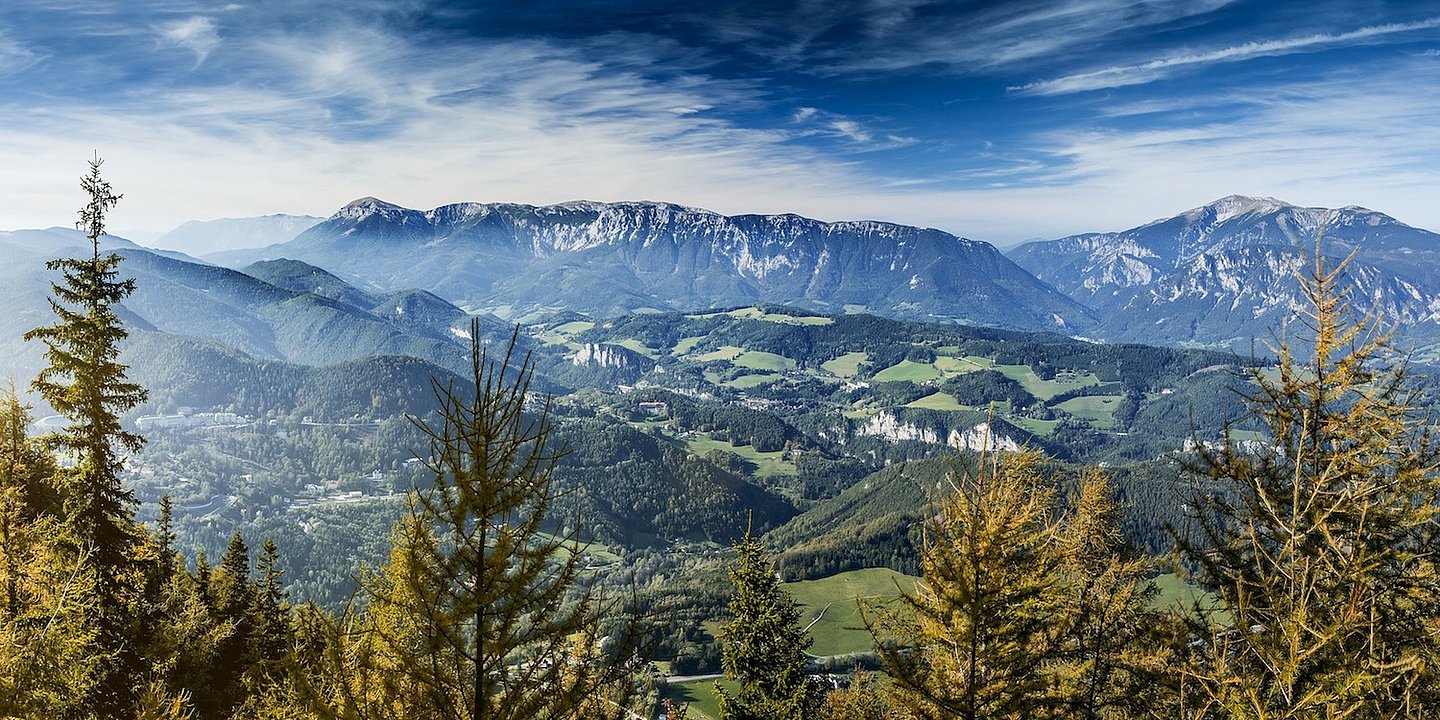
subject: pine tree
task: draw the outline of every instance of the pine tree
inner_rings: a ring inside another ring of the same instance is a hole
[[[580,717],[628,717],[632,626],[612,628],[607,638],[601,621],[620,612],[617,603],[600,596],[584,579],[578,521],[564,537],[547,534],[548,511],[555,498],[554,471],[561,454],[550,446],[554,427],[548,400],[528,402],[534,371],[531,359],[515,357],[518,332],[499,361],[489,356],[476,322],[471,329],[473,396],[450,384],[435,386],[441,417],[440,427],[417,423],[431,440],[428,464],[435,477],[431,489],[414,494],[409,515],[395,529],[390,560],[380,573],[363,584],[369,607],[363,614],[342,618],[327,654],[333,670],[309,692],[324,701],[323,714],[344,717],[465,718],[472,720],[555,720]],[[592,702],[598,694],[608,698],[602,705]]]
[[[73,464],[65,469],[61,488],[70,537],[94,578],[94,606],[91,618],[97,628],[95,655],[108,659],[90,704],[100,715],[126,715],[134,698],[133,678],[141,663],[130,640],[138,580],[134,549],[141,536],[133,517],[134,496],[119,482],[125,451],[138,451],[144,439],[122,428],[119,415],[145,401],[146,390],[126,379],[126,367],[118,362],[119,344],[127,334],[113,308],[136,287],[133,279],[118,280],[118,254],[100,254],[99,243],[105,227],[105,215],[120,199],[100,174],[101,159],[95,158],[80,183],[89,198],[77,224],[92,242],[91,258],[50,260],[46,268],[62,272],[62,282],[52,283],[51,309],[58,318],[56,324],[28,331],[24,338],[45,343],[47,364],[31,385],[69,424],[47,438],[51,446],[68,454]]]
[[[800,610],[794,600],[781,586],[773,563],[766,557],[763,544],[748,531],[735,544],[736,557],[731,563],[728,573],[731,586],[729,609],[732,619],[721,631],[722,662],[726,678],[739,684],[738,692],[733,695],[716,683],[722,720],[805,720],[814,716],[823,701],[823,690],[806,675],[811,638],[799,624]]]
[[[1037,469],[1038,457],[1031,452],[982,455],[974,469],[957,467],[952,480],[955,486],[927,523],[922,554],[922,579],[913,594],[902,593],[902,607],[868,620],[887,672],[894,678],[897,698],[915,717],[938,720],[1019,720],[1041,716],[1055,705],[1050,667],[1059,649],[1057,622],[1063,605],[1052,491]]]
[[[1182,553],[1198,584],[1215,591],[1233,621],[1228,627],[1196,621],[1195,633],[1203,646],[1186,670],[1190,716],[1230,718],[1421,718],[1435,714],[1437,618],[1435,522],[1440,511],[1440,481],[1429,420],[1415,411],[1414,395],[1405,381],[1405,365],[1370,318],[1351,323],[1341,276],[1349,260],[1327,270],[1317,242],[1314,264],[1302,278],[1310,353],[1302,359],[1282,340],[1275,370],[1250,373],[1259,392],[1249,398],[1252,414],[1264,424],[1268,437],[1264,443],[1238,443],[1229,434],[1218,449],[1199,444],[1201,468],[1210,489],[1196,501],[1195,534],[1179,536]]]
[[[31,717],[43,714],[73,714],[83,711],[84,698],[92,689],[97,658],[90,653],[94,629],[86,626],[91,578],[64,551],[64,530],[58,519],[49,515],[33,490],[44,485],[55,468],[48,452],[25,434],[32,416],[11,387],[0,395],[0,717]]]
[[[32,420],[31,407],[20,399],[13,385],[9,383],[0,394],[0,484],[13,488],[25,519],[33,520],[43,516],[59,516],[61,510],[60,501],[52,482],[55,472],[53,455],[27,435]]]
[[[53,505],[48,489],[48,480],[54,471],[53,458],[25,434],[31,421],[29,405],[22,404],[12,385],[0,394],[0,618],[13,618],[19,615],[21,572],[31,548],[34,530],[33,526]]]

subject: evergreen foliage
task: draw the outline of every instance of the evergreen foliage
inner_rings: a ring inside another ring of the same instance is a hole
[[[722,630],[719,638],[723,647],[722,663],[726,677],[740,684],[738,692],[732,695],[716,683],[722,720],[804,720],[813,716],[823,700],[823,693],[817,684],[806,675],[810,638],[799,624],[800,610],[792,597],[782,588],[774,565],[767,557],[762,543],[748,532],[734,544],[736,555],[728,572],[732,590],[729,603],[731,620]]]
[[[1046,671],[1054,677],[1057,700],[1056,717],[1083,720],[1148,717],[1150,710],[1173,703],[1172,686],[1167,670],[1175,659],[1170,650],[1177,625],[1166,612],[1150,609],[1158,590],[1146,579],[1154,573],[1153,561],[1135,554],[1121,533],[1120,510],[1111,482],[1102,470],[1092,469],[1082,474],[1058,538],[1062,604],[1056,619],[1062,630],[1056,656]]]
[[[134,701],[133,676],[141,669],[135,642],[129,641],[137,599],[133,592],[139,568],[134,547],[142,540],[133,519],[134,497],[119,481],[125,452],[138,451],[144,439],[121,427],[120,415],[145,400],[146,390],[126,379],[126,367],[118,362],[119,344],[128,335],[113,308],[136,287],[132,279],[118,279],[118,254],[100,255],[99,243],[105,227],[105,215],[120,199],[100,174],[101,159],[95,158],[81,184],[89,199],[77,222],[92,244],[90,258],[63,258],[47,262],[47,269],[62,272],[62,281],[53,283],[50,304],[58,322],[26,332],[25,339],[44,342],[47,364],[31,385],[69,424],[46,438],[49,445],[67,454],[70,464],[60,473],[68,539],[93,581],[94,609],[86,618],[95,625],[94,655],[101,659],[101,677],[88,698],[95,713],[122,714]]]

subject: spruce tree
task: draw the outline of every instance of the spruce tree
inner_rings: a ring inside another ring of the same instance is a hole
[[[133,517],[134,498],[119,480],[126,452],[138,451],[144,439],[122,427],[119,416],[145,400],[146,390],[126,379],[126,367],[118,361],[119,345],[127,334],[113,307],[135,289],[134,279],[118,279],[119,254],[101,254],[99,247],[107,214],[121,198],[100,175],[101,159],[95,158],[80,183],[89,199],[76,226],[85,231],[93,250],[89,257],[56,259],[47,263],[47,269],[62,272],[62,281],[53,283],[50,304],[58,322],[26,332],[25,339],[44,342],[47,364],[31,385],[69,423],[46,438],[50,446],[66,454],[70,463],[60,477],[68,534],[87,570],[93,574],[94,605],[92,619],[97,629],[95,655],[106,659],[90,705],[99,715],[120,716],[128,712],[134,697],[134,676],[141,666],[130,633],[137,600],[134,588],[139,584],[135,547],[141,536]]]
[[[249,548],[237,531],[232,537],[220,562],[211,575],[210,586],[214,619],[225,631],[223,638],[217,645],[208,688],[196,693],[195,701],[202,714],[209,716],[226,716],[243,701],[245,694],[243,678],[253,659],[250,650],[253,628],[252,606],[254,593],[250,576]]]
[[[894,679],[897,699],[917,718],[929,720],[1017,720],[1042,716],[1056,706],[1051,667],[1057,655],[1063,598],[1052,489],[1037,469],[1038,457],[1032,452],[982,455],[974,468],[957,467],[952,476],[953,489],[926,525],[922,555],[922,578],[914,593],[903,593],[901,607],[866,620],[878,640],[878,650],[887,671]]]
[[[1196,499],[1195,533],[1179,535],[1182,555],[1196,582],[1219,596],[1231,621],[1223,625],[1195,612],[1198,651],[1186,670],[1188,715],[1227,718],[1392,718],[1433,716],[1437,711],[1436,629],[1440,629],[1435,528],[1440,505],[1440,476],[1429,418],[1415,411],[1415,392],[1407,385],[1404,359],[1390,349],[1386,336],[1370,318],[1351,321],[1341,278],[1349,260],[1327,269],[1318,242],[1313,265],[1302,276],[1307,353],[1297,354],[1287,339],[1279,343],[1277,366],[1250,373],[1258,391],[1248,399],[1252,413],[1267,429],[1264,442],[1237,443],[1228,433],[1219,448],[1197,443],[1206,491]]]
[[[781,587],[773,563],[767,558],[762,544],[747,531],[735,545],[736,556],[728,570],[731,587],[729,609],[732,619],[721,631],[722,660],[725,676],[740,686],[733,696],[717,683],[716,688],[722,720],[805,720],[814,716],[824,699],[823,690],[805,674],[811,640],[799,623],[800,611],[793,598]]]

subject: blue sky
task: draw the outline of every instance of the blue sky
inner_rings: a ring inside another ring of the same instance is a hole
[[[425,2],[418,0],[203,2],[4,0],[0,19],[0,229],[68,225],[80,203],[77,179],[94,149],[106,159],[106,173],[125,197],[111,219],[120,234],[166,230],[185,220],[285,212],[327,215],[352,198],[371,195],[419,209],[460,201],[666,200],[727,212],[793,212],[829,220],[873,218],[934,227],[1003,245],[1027,239],[1130,227],[1234,193],[1270,196],[1304,205],[1361,205],[1440,231],[1440,2],[1257,2],[1221,0],[942,2],[911,0]]]

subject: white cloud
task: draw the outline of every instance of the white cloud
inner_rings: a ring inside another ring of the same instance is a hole
[[[194,16],[189,18],[164,24],[157,29],[164,42],[192,51],[196,59],[195,64],[197,68],[220,43],[220,37],[213,22],[208,17]]]
[[[771,127],[748,127],[728,118],[760,106],[761,86],[652,67],[648,46],[625,37],[566,43],[512,39],[461,48],[427,45],[383,30],[336,24],[320,34],[225,34],[226,50],[212,54],[201,73],[223,78],[220,85],[155,84],[124,96],[124,102],[79,100],[35,109],[0,101],[0,167],[25,168],[25,173],[0,173],[0,228],[68,225],[77,206],[75,181],[94,148],[107,158],[106,174],[126,196],[113,216],[112,227],[165,230],[185,220],[285,212],[323,214],[366,194],[420,209],[457,201],[669,200],[729,212],[796,212],[824,219],[879,219],[933,227],[1000,243],[1093,230],[1122,229],[1235,192],[1273,196],[1305,204],[1365,204],[1421,226],[1439,229],[1440,136],[1424,132],[1440,114],[1435,58],[1418,55],[1377,72],[1330,77],[1314,85],[1259,88],[1206,99],[1229,107],[1226,122],[1188,120],[1167,130],[1125,130],[1139,114],[1175,112],[1183,101],[1152,100],[1103,116],[1079,116],[1091,129],[998,140],[948,179],[902,170],[888,176],[859,161],[862,152],[913,143],[873,117],[851,117],[803,106]]]
[[[916,3],[906,0],[897,6],[884,2],[872,3],[870,11],[863,16],[869,43],[863,46],[813,50],[814,59],[822,68],[835,72],[881,72],[940,66],[952,72],[966,73],[1056,60],[1058,56],[1094,47],[1096,40],[1203,16],[1236,1],[1232,0],[1153,0],[1139,4],[1130,0],[1045,0],[1022,3],[996,3],[971,11],[964,4]],[[933,4],[946,11],[939,14],[913,12],[913,5]],[[835,24],[854,23],[854,17],[836,16],[828,19]]]
[[[34,64],[38,59],[37,54],[4,33],[0,31],[0,76],[18,72]]]
[[[1198,66],[1237,62],[1261,57],[1320,51],[1339,45],[1362,43],[1397,34],[1429,29],[1440,28],[1440,17],[1422,21],[1376,25],[1342,33],[1321,33],[1280,40],[1251,42],[1201,53],[1184,52],[1132,65],[1110,67],[1011,87],[1011,91],[1024,94],[1054,95],[1143,84],[1166,78]]]

